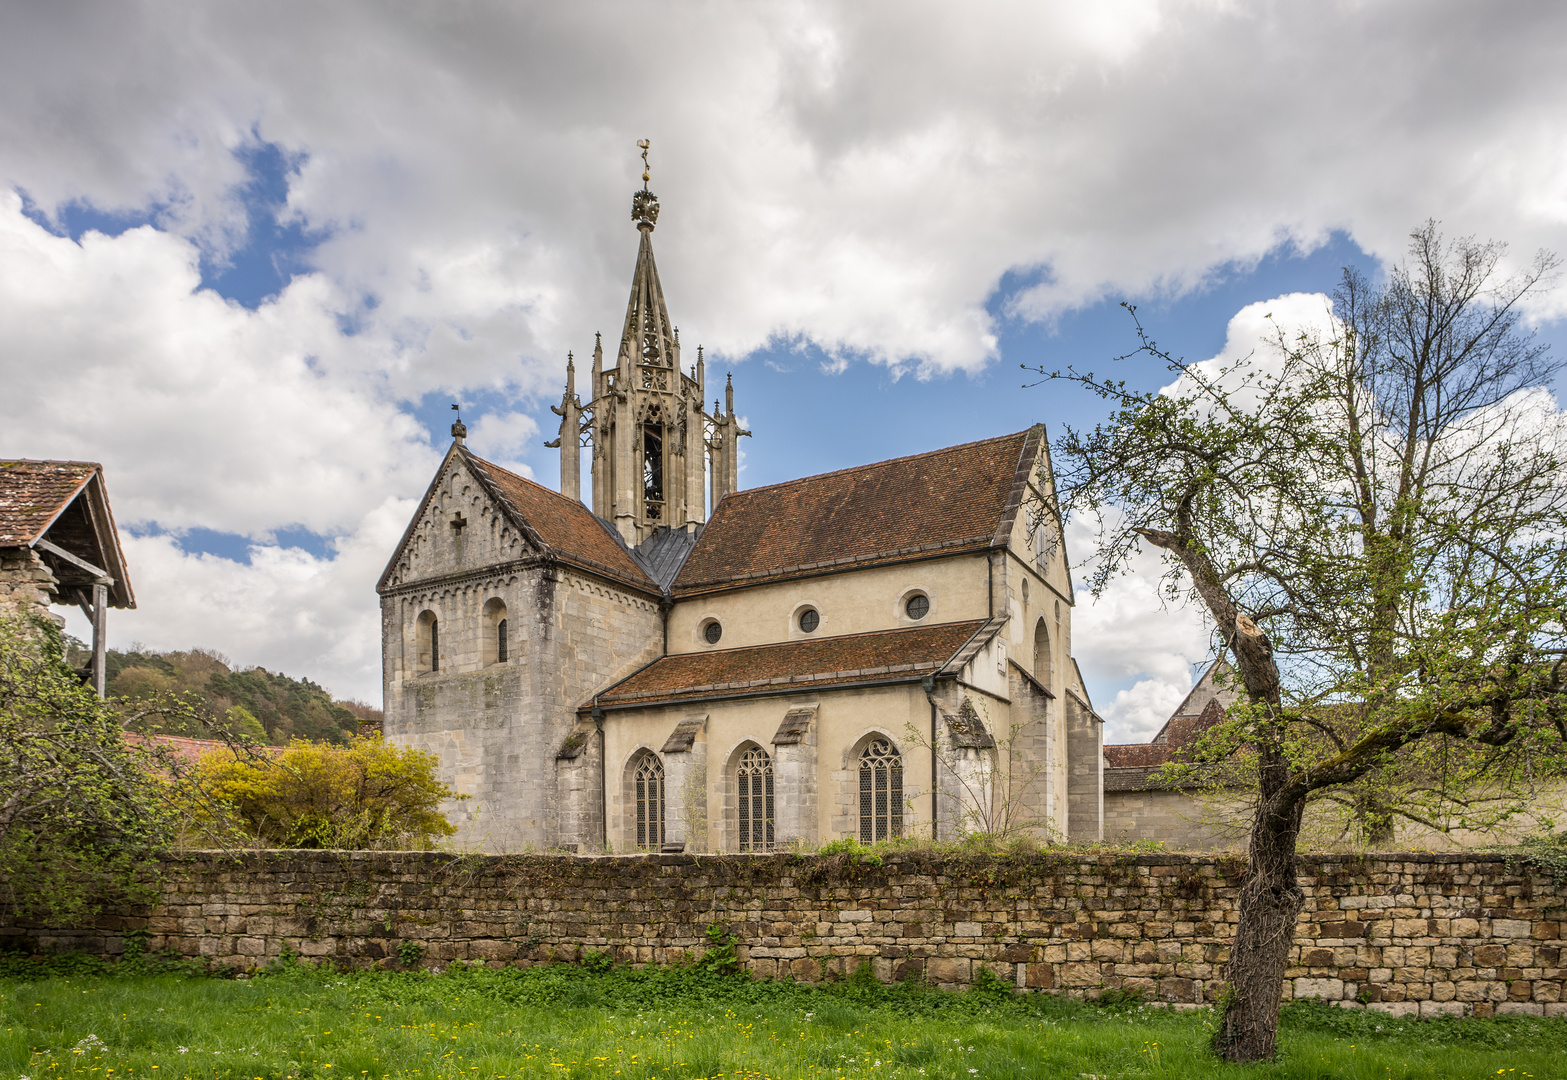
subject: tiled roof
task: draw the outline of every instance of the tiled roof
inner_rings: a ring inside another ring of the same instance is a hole
[[[1183,759],[1183,750],[1205,731],[1222,720],[1224,711],[1218,700],[1210,698],[1200,715],[1173,715],[1161,731],[1166,740],[1135,744],[1112,744],[1103,746],[1105,791],[1153,790],[1167,788],[1171,785],[1150,783],[1151,779],[1164,764]]]
[[[1155,782],[1154,778],[1159,771],[1157,766],[1105,768],[1103,775],[1104,792],[1125,792],[1151,790],[1170,790],[1170,785]]]
[[[32,544],[99,468],[95,463],[67,461],[0,460],[0,546],[17,547]]]
[[[1170,746],[1163,744],[1144,743],[1146,744],[1113,744],[1102,747],[1107,769],[1155,767],[1160,766],[1172,759],[1173,750]]]
[[[632,557],[629,551],[591,511],[581,503],[484,460],[464,450],[464,457],[477,476],[489,485],[514,514],[547,547],[547,552],[564,562],[607,576],[656,595],[662,592]]]
[[[1042,435],[1041,427],[1019,433],[730,494],[719,503],[672,587],[677,597],[814,570],[891,563],[923,552],[980,550],[1006,540]]]
[[[724,650],[670,655],[659,659],[595,697],[600,706],[636,705],[693,698],[764,693],[784,689],[915,677],[937,671],[985,624],[979,620]]]

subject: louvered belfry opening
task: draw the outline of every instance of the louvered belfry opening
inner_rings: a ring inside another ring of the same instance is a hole
[[[636,845],[638,849],[657,851],[662,847],[665,837],[665,773],[662,761],[654,754],[648,753],[643,755],[634,773],[634,794],[636,818]]]
[[[740,852],[766,852],[774,849],[774,778],[772,761],[766,750],[753,746],[745,751],[740,760],[737,771],[739,846]]]
[[[868,744],[860,756],[859,771],[859,840],[867,843],[901,836],[903,812],[903,770],[901,757],[888,739],[877,739]]]

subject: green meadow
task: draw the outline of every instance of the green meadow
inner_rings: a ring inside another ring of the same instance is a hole
[[[1097,1006],[1037,995],[1014,996],[997,983],[962,994],[880,984],[862,976],[823,988],[760,982],[698,968],[633,970],[609,967],[602,959],[595,969],[561,964],[526,969],[337,973],[292,964],[249,978],[124,973],[87,961],[44,975],[26,961],[0,964],[0,1079],[170,1080],[188,1078],[376,1080],[380,1078],[715,1078],[1097,1078],[1130,1077],[1430,1078],[1567,1077],[1567,1021],[1529,1019],[1406,1021],[1312,1004],[1286,1009],[1277,1061],[1257,1067],[1222,1066],[1205,1049],[1214,1018],[1208,1011],[1177,1012],[1130,1002]]]

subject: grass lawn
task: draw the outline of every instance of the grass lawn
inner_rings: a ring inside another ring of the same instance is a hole
[[[1514,1019],[1410,1022],[1313,1005],[1288,1009],[1277,1062],[1251,1068],[1222,1067],[1205,1050],[1213,1016],[1126,1005],[1102,1008],[1041,996],[1013,997],[996,988],[951,994],[856,979],[824,990],[694,971],[589,970],[565,965],[492,971],[451,968],[444,973],[327,973],[297,968],[246,979],[94,973],[91,967],[41,978],[14,961],[0,967],[0,1080],[174,1080],[178,1078],[420,1078],[496,1077],[753,1078],[925,1077],[940,1080],[1040,1077],[1111,1077],[1488,1078],[1567,1078],[1567,1021]]]

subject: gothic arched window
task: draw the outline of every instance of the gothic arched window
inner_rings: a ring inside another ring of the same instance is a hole
[[[639,849],[657,851],[663,846],[665,835],[665,774],[663,764],[657,755],[646,752],[638,764],[633,779],[636,820],[636,845]]]
[[[772,850],[774,842],[774,782],[772,761],[767,752],[758,746],[752,746],[742,754],[737,771],[739,843],[738,850],[742,852],[763,852]]]
[[[901,836],[903,801],[903,769],[901,756],[887,739],[875,739],[868,744],[860,756],[859,767],[859,840],[866,843]]]

